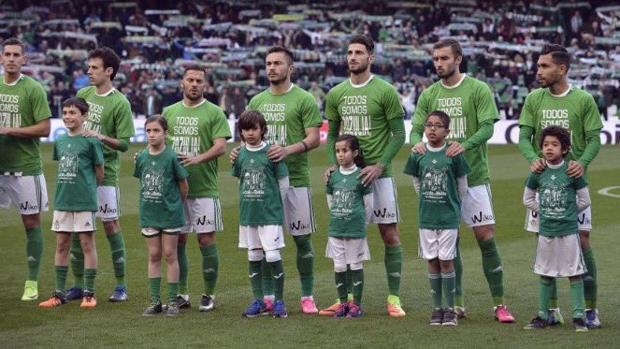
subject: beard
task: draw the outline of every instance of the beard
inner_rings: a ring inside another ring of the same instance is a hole
[[[437,72],[437,75],[442,79],[447,79],[451,77],[456,73],[456,69],[455,67],[451,67],[451,68],[446,70],[442,73]]]
[[[184,93],[184,97],[188,98],[190,100],[195,101],[200,99],[204,96],[203,95],[202,93],[195,93],[195,94],[189,91],[186,93]]]
[[[268,78],[269,81],[271,85],[278,85],[287,80],[288,76],[286,75],[282,75],[272,78]]]
[[[358,68],[354,69],[349,68],[350,73],[357,75],[362,73],[368,69],[369,64],[367,61],[366,63],[360,62]]]

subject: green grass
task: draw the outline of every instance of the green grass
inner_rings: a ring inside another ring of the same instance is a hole
[[[99,304],[95,310],[85,312],[75,303],[50,310],[39,309],[36,302],[19,302],[26,273],[25,237],[19,216],[15,210],[0,210],[0,243],[2,247],[0,275],[0,348],[34,347],[146,347],[312,347],[338,346],[389,347],[485,347],[489,346],[506,347],[615,347],[620,339],[617,289],[620,271],[616,266],[619,199],[596,194],[599,189],[620,184],[618,147],[604,147],[589,171],[594,212],[594,228],[592,241],[598,265],[600,310],[604,328],[584,334],[575,334],[570,324],[550,330],[527,332],[521,328],[536,312],[538,279],[531,271],[535,244],[533,236],[523,231],[524,211],[521,199],[527,166],[515,146],[494,146],[489,150],[497,228],[497,239],[503,258],[507,302],[517,318],[517,324],[500,324],[493,321],[491,298],[481,269],[480,254],[470,229],[462,232],[462,244],[465,268],[464,284],[468,317],[455,328],[432,328],[426,324],[430,313],[430,296],[424,261],[417,257],[416,199],[407,176],[401,174],[408,151],[404,147],[394,162],[402,214],[401,237],[405,252],[401,298],[408,315],[403,319],[387,318],[384,306],[387,288],[383,263],[383,248],[375,225],[368,228],[372,260],[365,264],[364,317],[356,320],[337,320],[320,317],[303,316],[298,309],[299,283],[295,266],[295,250],[293,242],[288,236],[284,256],[286,275],[285,296],[291,316],[287,319],[243,319],[240,315],[251,297],[247,273],[246,252],[237,248],[237,185],[230,175],[227,160],[220,163],[221,197],[226,231],[218,235],[220,266],[215,312],[200,314],[196,307],[176,318],[143,318],[140,314],[147,304],[146,247],[138,229],[137,180],[129,176],[132,170],[131,155],[141,146],[132,146],[129,152],[123,155],[121,186],[123,215],[121,221],[128,249],[128,279],[130,300],[124,304],[110,304],[106,300],[115,285],[109,249],[100,224],[98,236],[99,270],[97,281]],[[315,211],[319,230],[313,238],[316,253],[315,278],[315,297],[321,307],[331,304],[336,297],[331,261],[323,256],[326,240],[326,207],[321,177],[326,161],[324,149],[312,152],[311,159]],[[50,211],[43,216],[45,247],[39,287],[42,300],[53,290],[53,272],[54,234],[49,230],[51,215]],[[199,252],[196,242],[192,241],[188,247],[190,262],[190,292],[195,306],[202,290]],[[51,160],[51,146],[43,145],[43,153],[50,197],[52,204],[56,167]],[[560,281],[559,285],[560,305],[569,320],[568,281]]]

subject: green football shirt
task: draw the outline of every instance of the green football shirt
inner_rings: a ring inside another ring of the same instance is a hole
[[[457,85],[450,87],[444,86],[441,81],[436,82],[423,91],[418,100],[412,124],[412,134],[416,134],[421,138],[426,118],[429,113],[435,110],[441,110],[450,116],[450,132],[447,139],[462,143],[475,134],[484,122],[494,122],[500,117],[491,91],[487,84],[474,78],[465,75],[464,79]],[[490,179],[488,164],[488,152],[486,143],[465,150],[465,158],[471,170],[468,176],[468,185],[472,187],[488,183]]]
[[[239,178],[239,213],[240,215],[239,224],[245,226],[270,225],[283,225],[284,215],[281,196],[279,189],[279,179],[289,176],[286,165],[282,162],[274,163],[266,157],[270,145],[265,145],[261,150],[249,151],[246,147],[242,147],[236,160],[233,166],[232,175]]]
[[[458,229],[460,220],[460,208],[461,202],[459,196],[457,179],[469,174],[469,168],[463,154],[453,157],[449,157],[445,154],[446,146],[438,151],[428,150],[423,154],[414,153],[410,155],[403,173],[418,177],[420,181],[418,215],[418,227],[422,229]]]
[[[214,144],[215,139],[222,138],[227,139],[231,138],[230,128],[222,109],[206,100],[200,104],[189,108],[181,101],[165,108],[162,114],[168,122],[169,129],[168,133],[173,150],[178,154],[193,156],[201,154],[209,150]],[[189,186],[188,198],[195,198],[208,197],[215,198],[219,197],[218,184],[218,162],[217,158],[209,161],[187,167],[189,174],[188,182]]]
[[[50,118],[51,114],[47,99],[46,93],[40,83],[27,76],[23,75],[13,84],[7,85],[4,81],[4,76],[0,75],[0,127],[18,128],[32,126],[43,120]],[[42,163],[39,148],[39,138],[22,138],[5,135],[0,135],[0,174],[5,172],[18,173],[27,176],[38,175],[42,173]]]
[[[587,186],[587,183],[583,177],[575,178],[571,177],[566,174],[567,166],[567,162],[556,168],[547,167],[541,174],[530,173],[526,181],[526,187],[537,191],[539,195],[539,234],[545,236],[554,237],[575,234],[578,232],[576,196],[576,191]]]
[[[91,130],[103,135],[118,139],[130,139],[135,133],[133,122],[133,116],[129,102],[125,96],[119,91],[114,88],[104,95],[96,94],[96,86],[89,86],[79,90],[76,95],[86,100],[89,106],[88,119],[84,125],[85,130]],[[120,153],[104,144],[105,174],[102,186],[114,186],[118,185],[120,166]]]
[[[373,75],[366,83],[359,85],[353,85],[349,79],[342,82],[329,91],[326,98],[325,114],[328,119],[340,124],[340,134],[350,134],[358,137],[366,164],[375,165],[380,159],[390,140],[391,134],[388,120],[403,118],[404,112],[400,103],[400,98],[395,88],[385,81]],[[381,177],[392,176],[391,165],[387,165]]]
[[[366,237],[366,216],[364,202],[364,196],[372,192],[371,186],[364,187],[358,177],[360,172],[359,167],[349,174],[342,173],[340,169],[333,172],[328,181],[326,189],[326,193],[332,196],[332,200],[329,218],[328,233],[330,237],[345,238],[362,238]]]
[[[182,227],[185,223],[184,219],[183,204],[178,182],[190,175],[177,159],[177,155],[170,147],[166,147],[161,153],[152,156],[146,148],[137,157],[133,176],[140,179],[140,227],[147,228],[168,229]]]
[[[82,211],[87,211],[96,212],[98,208],[97,205],[97,186],[95,166],[99,166],[104,165],[103,145],[98,139],[90,137],[85,137],[80,135],[72,136],[66,134],[58,137],[54,143],[53,152],[53,160],[58,161],[58,167],[56,183],[55,210],[75,212]]]
[[[286,146],[300,142],[306,137],[305,128],[320,127],[322,122],[319,110],[312,95],[296,85],[292,85],[290,90],[283,94],[273,94],[269,88],[250,99],[247,109],[260,111],[267,121],[267,132],[265,138],[265,143]],[[310,173],[308,163],[308,154],[305,152],[288,156],[284,159],[290,174],[290,182],[292,187],[310,187]]]
[[[540,143],[542,131],[547,126],[556,125],[570,130],[571,136],[571,149],[566,160],[578,160],[583,154],[586,147],[586,134],[591,131],[600,131],[603,127],[601,117],[593,97],[588,93],[578,88],[572,87],[565,96],[553,96],[547,88],[536,89],[527,96],[519,120],[519,125],[533,127],[534,135],[531,142],[537,154],[542,158]]]

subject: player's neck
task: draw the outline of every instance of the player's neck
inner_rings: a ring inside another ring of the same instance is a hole
[[[350,76],[350,80],[352,84],[357,85],[361,85],[367,82],[371,77],[370,69],[365,70],[365,71],[358,74],[351,73]]]
[[[455,86],[456,84],[460,83],[464,75],[457,70],[453,74],[445,79],[441,80],[443,85],[449,87]]]
[[[198,105],[202,103],[205,99],[204,97],[200,97],[199,99],[194,100],[184,97],[183,99],[183,103],[186,107],[190,107],[190,108]]]
[[[277,95],[284,94],[288,92],[292,89],[293,85],[294,84],[288,79],[277,84],[271,84],[270,87],[271,93]]]
[[[20,78],[22,72],[12,73],[5,72],[4,77],[3,75],[4,82],[6,85],[10,85],[14,83]]]
[[[149,144],[149,154],[152,155],[157,155],[164,151],[166,146],[164,142],[160,143],[162,144],[156,145]]]
[[[99,95],[104,95],[110,92],[113,88],[111,81],[108,81],[98,86],[96,86],[96,93]]]
[[[438,140],[433,142],[429,141],[428,143],[428,147],[431,148],[438,150],[439,150],[444,147],[445,143],[445,139],[441,139],[443,140]]]
[[[558,82],[550,86],[549,89],[550,93],[557,96],[562,95],[567,92],[567,91],[570,87],[570,85],[567,80],[568,79],[563,79]]]

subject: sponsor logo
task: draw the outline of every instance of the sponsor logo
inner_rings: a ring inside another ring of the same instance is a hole
[[[118,209],[110,207],[108,204],[103,205],[105,206],[100,206],[99,208],[99,212],[103,214],[116,214]]]
[[[358,286],[362,284],[362,281],[356,281],[358,282],[354,282],[353,285],[354,287]]]
[[[204,269],[203,272],[206,273],[215,273],[216,270],[213,268],[206,268],[208,269]]]
[[[503,270],[502,266],[501,265],[499,266],[498,267],[491,270],[491,272],[496,273],[502,272]]]
[[[125,261],[124,257],[120,257],[114,261],[114,264],[120,264],[125,262]]]
[[[39,206],[35,204],[31,204],[29,201],[25,201],[25,202],[20,203],[20,210],[38,210],[39,208]]]
[[[249,278],[253,278],[259,274],[256,272],[252,273],[249,275]]]
[[[387,274],[392,277],[400,278],[401,276],[402,275],[398,272],[395,272]]]
[[[214,221],[211,220],[207,218],[207,216],[206,215],[197,219],[196,222],[197,225],[214,225]]]
[[[473,215],[472,218],[472,223],[474,224],[482,222],[491,221],[495,220],[494,219],[493,215],[486,215],[481,211],[479,211],[478,215]]]
[[[396,217],[396,214],[392,212],[387,212],[387,208],[382,209],[384,210],[373,210],[373,213],[375,217],[388,218],[392,218]]]
[[[314,257],[313,252],[308,252],[308,253],[300,257],[303,259],[311,258]]]
[[[336,283],[336,288],[339,288],[345,285],[342,283],[338,283],[337,285]]]
[[[289,230],[293,231],[297,231],[306,229],[310,228],[310,226],[306,224],[304,224],[299,220],[296,222],[291,222],[289,225]]]
[[[38,260],[33,256],[28,256],[27,259],[28,262],[35,262]]]
[[[285,274],[283,273],[282,272],[278,274],[273,276],[274,279],[279,279]]]

